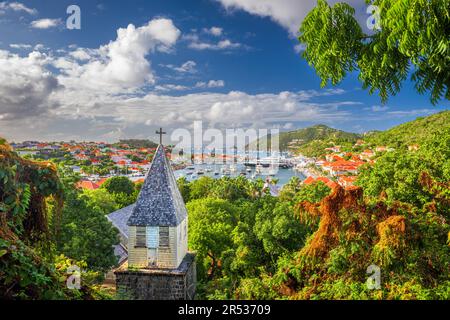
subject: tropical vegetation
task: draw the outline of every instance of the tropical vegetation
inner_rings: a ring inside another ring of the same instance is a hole
[[[301,25],[299,41],[306,47],[303,56],[316,71],[325,87],[328,83],[336,85],[352,72],[357,72],[364,88],[369,89],[370,93],[378,92],[383,102],[400,91],[404,82],[410,78],[419,94],[428,94],[433,105],[444,99],[450,100],[450,0],[366,0],[367,5],[372,5],[374,23],[371,32],[365,33],[355,17],[355,8],[344,2],[339,2],[331,6],[324,0],[318,0],[317,5],[306,17]]]

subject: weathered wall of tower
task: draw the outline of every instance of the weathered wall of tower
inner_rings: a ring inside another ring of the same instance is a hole
[[[177,227],[169,227],[169,248],[162,248],[161,245],[158,249],[158,259],[157,266],[163,268],[175,268],[178,266],[177,261]]]
[[[128,264],[130,267],[143,268],[148,266],[148,251],[146,247],[136,247],[136,226],[129,226],[129,230],[128,251]]]
[[[178,226],[176,230],[176,242],[177,244],[176,249],[176,266],[180,265],[186,253],[188,252],[187,247],[187,218],[181,222]]]

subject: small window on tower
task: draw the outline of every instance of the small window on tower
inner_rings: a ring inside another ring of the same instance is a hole
[[[168,248],[170,246],[169,243],[169,227],[159,227],[159,243],[160,247]]]
[[[146,228],[144,227],[137,227],[136,230],[136,242],[135,246],[138,247],[146,247]]]

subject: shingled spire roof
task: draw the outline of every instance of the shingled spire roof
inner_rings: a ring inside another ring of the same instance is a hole
[[[165,154],[165,149],[163,145],[159,145],[152,162],[151,166],[141,190],[138,199],[127,224],[130,226],[164,226],[173,227],[177,226],[186,218],[187,214],[186,208],[182,197],[177,185],[176,180],[168,160]]]

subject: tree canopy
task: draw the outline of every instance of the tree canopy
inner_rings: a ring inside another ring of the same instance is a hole
[[[121,176],[117,176],[109,179],[101,186],[104,188],[110,193],[112,194],[117,193],[122,193],[128,195],[134,194],[133,193],[135,189],[133,183],[129,178]]]
[[[379,17],[377,23],[381,29],[369,34],[364,33],[355,16],[355,9],[345,3],[338,3],[331,7],[325,0],[318,0],[317,6],[308,14],[301,25],[299,41],[306,46],[303,56],[316,71],[325,87],[328,83],[336,86],[351,72],[359,72],[359,77],[364,89],[368,88],[370,93],[378,92],[383,102],[400,91],[403,83],[409,76],[420,94],[429,94],[431,102],[436,105],[441,99],[450,100],[450,0],[366,0],[366,3],[379,7]]]
[[[0,299],[93,299],[106,297],[95,285],[99,275],[87,266],[86,262],[67,257],[56,250],[55,245],[55,239],[61,235],[61,227],[67,217],[61,219],[63,202],[65,198],[64,185],[70,185],[73,189],[73,179],[59,179],[56,166],[47,162],[36,162],[20,158],[0,137]],[[66,283],[70,275],[68,269],[77,265],[81,270],[82,283],[80,289],[69,290]],[[110,249],[113,242],[104,240]]]
[[[111,178],[110,178],[102,185],[102,189],[105,189],[110,194],[117,205],[117,208],[120,209],[127,206],[132,204],[136,201],[140,191],[142,184],[134,184],[128,177],[122,176],[116,176]],[[97,196],[101,196],[101,194],[96,194]]]

